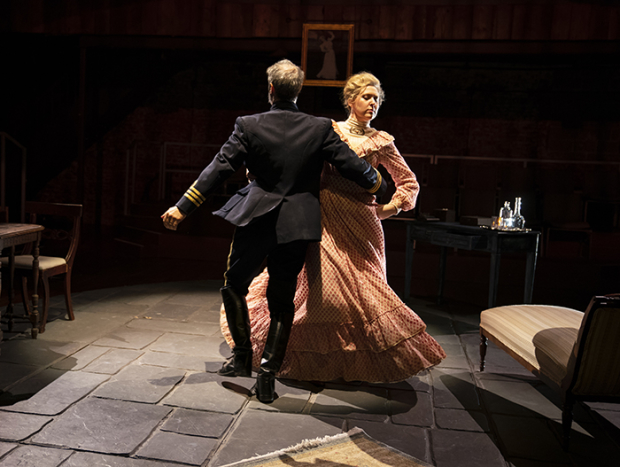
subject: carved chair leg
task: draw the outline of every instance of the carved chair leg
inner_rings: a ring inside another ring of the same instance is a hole
[[[22,301],[25,311],[27,317],[31,314],[30,306],[30,302],[28,294],[28,283],[26,275],[22,275],[21,278],[21,293]]]
[[[43,308],[40,316],[39,327],[39,333],[45,332],[46,323],[48,318],[49,305],[50,295],[49,280],[47,276],[43,275],[41,277],[41,281],[43,285]]]
[[[483,372],[485,368],[485,361],[488,344],[488,340],[486,336],[483,335],[482,330],[480,333],[480,371]]]
[[[65,301],[68,314],[69,320],[75,320],[75,318],[72,306],[71,291],[71,271],[69,270],[65,275]]]
[[[566,394],[562,410],[562,429],[563,435],[562,444],[564,451],[568,451],[569,447],[571,428],[572,428],[573,412],[574,399],[570,394]]]

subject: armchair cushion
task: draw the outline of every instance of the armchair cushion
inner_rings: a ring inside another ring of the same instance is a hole
[[[531,370],[547,378],[559,386],[566,375],[568,362],[576,341],[584,314],[580,311],[563,307],[543,305],[514,305],[493,308],[481,312],[481,328],[501,342],[519,361]]]

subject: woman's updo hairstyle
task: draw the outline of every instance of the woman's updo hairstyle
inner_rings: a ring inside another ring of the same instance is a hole
[[[350,112],[349,101],[356,99],[367,86],[373,86],[377,91],[379,95],[379,106],[385,101],[385,95],[382,89],[380,81],[373,74],[366,72],[361,72],[351,76],[347,81],[342,91],[341,97],[341,101],[348,115]]]

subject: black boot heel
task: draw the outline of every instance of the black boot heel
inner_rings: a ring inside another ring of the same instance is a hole
[[[271,403],[278,398],[275,392],[275,375],[271,373],[265,372],[259,372],[256,383],[254,387],[257,398],[260,402],[265,403]]]
[[[252,352],[249,353],[245,353],[241,355],[235,354],[227,360],[218,371],[217,374],[222,376],[237,377],[252,376]]]

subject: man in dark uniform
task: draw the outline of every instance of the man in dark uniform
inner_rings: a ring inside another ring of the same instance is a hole
[[[319,197],[321,171],[325,160],[334,165],[343,176],[355,182],[372,193],[379,195],[385,191],[386,185],[378,171],[354,153],[336,134],[329,119],[307,115],[297,110],[296,101],[303,84],[304,75],[301,69],[288,60],[281,60],[267,70],[271,108],[268,112],[237,118],[232,135],[182,198],[162,216],[165,226],[173,231],[184,218],[202,204],[207,196],[244,164],[255,179],[235,194],[215,215],[222,217],[236,226],[225,275],[225,284],[221,291],[229,328],[235,345],[232,356],[217,373],[227,376],[252,376],[252,351],[249,316],[245,299],[251,282],[259,273],[266,258],[269,277],[267,294],[271,323],[255,386],[257,398],[267,404],[275,399],[275,376],[283,361],[294,316],[294,299],[297,277],[303,266],[308,242],[321,240],[321,223]]]

